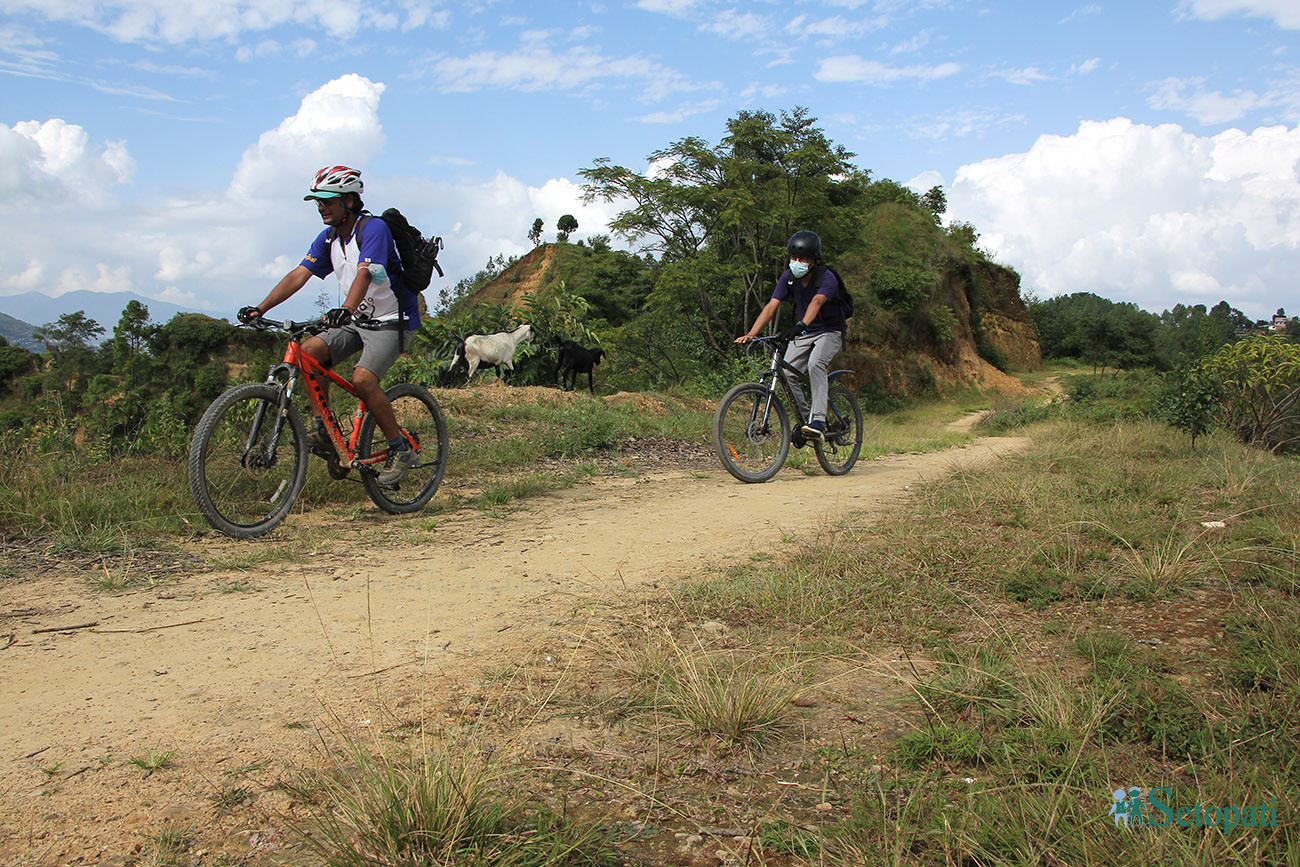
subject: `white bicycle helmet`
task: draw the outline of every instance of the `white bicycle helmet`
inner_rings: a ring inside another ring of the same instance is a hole
[[[360,175],[360,171],[346,166],[337,165],[320,169],[316,174],[308,194],[304,196],[304,200],[333,198],[348,193],[360,194],[364,191]]]

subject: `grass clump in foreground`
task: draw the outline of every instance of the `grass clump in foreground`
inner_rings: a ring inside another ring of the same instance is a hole
[[[881,752],[874,743],[844,748],[853,759],[835,766],[841,790],[854,792],[847,820],[826,824],[819,864],[1300,864],[1300,592],[1299,462],[1244,447],[1222,435],[1199,439],[1195,451],[1184,437],[1151,421],[1095,423],[1074,419],[1037,426],[1029,450],[980,469],[964,469],[921,490],[907,513],[870,527],[836,526],[788,564],[747,562],[689,589],[678,603],[689,618],[702,615],[779,632],[782,624],[799,624],[799,641],[833,643],[868,658],[878,646],[907,648],[926,664],[911,682],[915,725]],[[1116,829],[1111,811],[1114,789],[1137,787],[1147,826]],[[1229,815],[1253,826],[1223,827]]]
[[[379,864],[391,867],[424,867],[428,865],[516,865],[523,867],[608,867],[622,863],[596,828],[584,826],[546,808],[506,796],[493,789],[497,781],[488,767],[470,760],[454,760],[431,754],[398,758],[388,755],[373,756],[353,743],[335,757],[347,757],[349,767],[334,773],[318,775],[309,791],[310,819],[296,829],[329,867],[368,867]]]
[[[697,633],[683,640],[662,629],[646,630],[644,642],[627,647],[615,646],[607,650],[610,667],[628,681],[621,702],[626,712],[644,711],[686,728],[691,734],[725,754],[733,750],[757,750],[782,736],[793,723],[792,702],[802,692],[799,663],[785,662],[769,648],[710,647]]]

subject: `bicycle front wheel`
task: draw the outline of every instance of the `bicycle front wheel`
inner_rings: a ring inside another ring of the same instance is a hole
[[[766,482],[779,471],[787,457],[791,440],[788,416],[783,404],[760,383],[743,383],[734,387],[722,398],[715,413],[713,432],[715,449],[724,467],[736,478],[747,483]]]
[[[305,429],[300,414],[291,403],[282,419],[279,412],[281,389],[266,383],[244,383],[225,392],[214,401],[201,418],[192,439],[187,465],[191,494],[200,512],[215,529],[240,540],[264,536],[281,523],[293,506],[306,480],[308,452]]]
[[[428,390],[418,385],[404,383],[389,388],[386,393],[392,404],[398,423],[414,442],[418,450],[417,460],[400,481],[390,485],[380,485],[375,472],[363,471],[362,482],[369,496],[381,509],[394,514],[410,513],[423,508],[437,491],[446,468],[448,449],[447,424],[437,401]],[[360,460],[386,453],[388,444],[372,412],[367,414],[361,425],[357,453]]]
[[[835,476],[847,474],[856,462],[862,446],[863,417],[859,402],[853,391],[843,384],[833,384],[828,392],[825,441],[814,441],[817,460],[826,473]]]

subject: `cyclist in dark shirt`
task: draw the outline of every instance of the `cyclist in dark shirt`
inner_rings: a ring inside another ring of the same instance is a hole
[[[840,307],[837,279],[829,269],[822,269],[818,285],[813,285],[813,268],[821,262],[821,240],[814,232],[804,230],[795,233],[786,245],[790,258],[789,267],[781,276],[770,300],[759,313],[749,332],[735,339],[737,343],[744,343],[757,336],[777,314],[781,302],[789,297],[794,303],[796,323],[780,335],[791,340],[786,350],[785,361],[809,376],[811,395],[811,414],[802,404],[802,393],[797,383],[790,382],[800,415],[809,418],[801,430],[805,437],[821,440],[825,439],[828,392],[827,376],[831,360],[841,349],[847,328],[847,321]]]

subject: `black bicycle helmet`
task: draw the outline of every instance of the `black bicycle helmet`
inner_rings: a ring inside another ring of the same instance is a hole
[[[806,230],[801,230],[792,235],[787,244],[787,249],[791,258],[818,260],[821,255],[821,240],[816,233]]]

